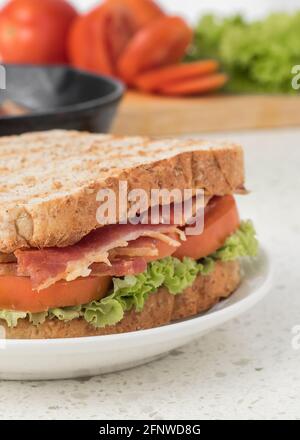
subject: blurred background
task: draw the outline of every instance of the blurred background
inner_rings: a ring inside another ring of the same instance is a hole
[[[23,115],[29,112],[47,112],[50,108],[54,111],[79,105],[93,105],[90,100],[109,97],[114,108],[105,109],[106,125],[97,122],[103,120],[102,109],[98,106],[89,123],[74,122],[73,115],[67,115],[67,126],[62,124],[61,116],[53,122],[65,128],[87,129],[95,131],[108,129],[116,110],[117,100],[121,98],[119,81],[123,82],[125,93],[114,126],[115,132],[125,134],[184,134],[193,132],[249,128],[300,126],[300,0],[56,0],[0,0],[0,63],[22,65],[15,70],[9,70],[7,91],[0,94],[0,133],[7,134],[8,120],[3,121],[4,131],[1,131],[1,117]],[[91,76],[89,86],[80,77],[70,76],[70,68],[76,68]],[[27,130],[27,124],[17,128],[13,119],[9,133]],[[95,73],[102,82],[96,90],[93,77]],[[41,128],[41,120],[35,126],[31,122],[30,129]],[[63,67],[55,71],[55,64]],[[24,77],[29,79],[24,88]],[[32,70],[32,65],[41,67]]]
[[[195,22],[198,18],[200,14],[213,11],[225,15],[235,13],[242,13],[249,18],[256,18],[261,17],[272,11],[286,11],[290,12],[300,8],[300,1],[298,0],[245,0],[158,0],[157,3],[170,12],[177,13],[186,17],[191,22]],[[71,0],[71,3],[75,5],[78,9],[84,12],[98,4],[99,4],[99,0]],[[0,0],[0,7],[7,2],[7,0]]]
[[[300,8],[300,0],[225,0],[158,0],[157,3],[170,12],[180,14],[192,22],[196,21],[202,13],[215,12],[224,15],[235,13],[242,13],[249,18],[258,18],[265,15],[271,11],[286,11],[290,12]],[[99,0],[72,0],[71,2],[79,9],[83,11],[87,10],[99,3]],[[4,0],[0,0],[0,4],[5,2]]]
[[[205,13],[213,11],[225,15],[235,13],[242,13],[249,18],[257,18],[267,14],[271,11],[293,11],[300,8],[300,1],[298,0],[245,0],[163,0],[157,0],[160,5],[172,13],[178,13],[186,17],[189,21],[194,22],[199,18],[199,14]],[[72,0],[73,4],[83,11],[88,9],[99,3],[99,0]],[[4,0],[0,0],[0,4],[5,3]]]

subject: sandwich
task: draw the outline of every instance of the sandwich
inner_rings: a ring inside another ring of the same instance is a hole
[[[19,339],[65,338],[115,334],[153,328],[191,317],[207,310],[234,292],[242,280],[240,258],[256,256],[259,247],[252,221],[240,219],[234,194],[245,194],[243,149],[238,145],[224,142],[214,143],[192,139],[152,139],[141,137],[121,137],[72,131],[55,130],[0,138],[0,324],[5,330],[6,338]],[[121,183],[131,195],[139,190],[146,196],[141,204],[132,199],[126,200]],[[188,201],[191,208],[189,217],[175,216],[176,208]],[[153,198],[154,191],[167,190],[173,195],[170,199]],[[118,200],[114,214],[106,203],[111,194],[114,201]],[[201,229],[187,234],[202,216]],[[200,210],[197,206],[197,194],[202,194]],[[163,213],[166,208],[170,215],[167,220]],[[151,211],[158,213],[154,222]]]

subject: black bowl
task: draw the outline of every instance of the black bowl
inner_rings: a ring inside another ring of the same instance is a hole
[[[31,110],[28,114],[16,116],[0,116],[0,135],[18,134],[30,131],[37,131],[55,129],[70,129],[85,130],[93,132],[108,132],[116,111],[118,104],[124,93],[124,88],[121,82],[107,77],[99,76],[64,66],[46,66],[4,65],[6,72],[6,90],[0,90],[0,104],[5,100],[10,100]]]

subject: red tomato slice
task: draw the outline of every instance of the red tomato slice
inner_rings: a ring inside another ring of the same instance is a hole
[[[111,277],[107,276],[101,277],[94,277],[80,278],[71,282],[61,281],[39,292],[32,290],[30,278],[26,277],[10,276],[0,276],[0,309],[7,310],[14,310],[32,312],[32,313],[46,311],[50,308],[59,307],[75,306],[84,304],[94,300],[98,300],[106,295],[111,283]]]
[[[121,77],[126,81],[131,83],[137,75],[148,70],[167,65],[173,64],[181,60],[184,55],[186,50],[192,39],[193,34],[192,31],[183,19],[179,17],[169,17],[160,18],[156,20],[148,26],[137,32],[126,47],[124,52],[121,56],[118,65],[118,69]]]
[[[92,71],[93,62],[91,46],[87,46],[87,41],[91,39],[91,31],[90,27],[88,23],[88,16],[82,16],[77,18],[71,28],[68,40],[68,53],[70,60],[74,67],[87,70]],[[111,71],[111,67],[108,61],[106,65],[106,58],[105,63],[104,71]]]
[[[157,90],[162,94],[173,96],[180,96],[197,95],[204,94],[215,91],[219,89],[225,85],[228,80],[228,75],[221,73],[215,73],[217,74],[208,75],[203,77],[195,78],[188,78],[184,80],[172,82],[168,84],[164,84]]]
[[[234,197],[230,195],[227,195],[222,197],[214,197],[209,203],[205,210],[204,223],[204,231],[199,235],[194,236],[194,235],[187,236],[187,240],[182,242],[181,247],[176,250],[173,256],[181,259],[184,257],[189,257],[195,259],[200,259],[214,252],[223,245],[226,238],[234,232],[238,227],[240,223],[239,215]]]
[[[95,9],[88,14],[77,19],[72,27],[69,37],[68,46],[70,59],[74,66],[101,74],[112,75],[116,75],[116,64],[121,54],[136,31],[137,27],[132,13],[127,7],[117,3],[112,2],[108,2]]]
[[[141,75],[135,79],[134,84],[141,90],[147,92],[156,91],[160,89],[163,85],[181,81],[183,84],[185,80],[200,78],[216,72],[219,67],[218,61],[212,60],[202,60],[191,63],[182,63],[152,70]]]

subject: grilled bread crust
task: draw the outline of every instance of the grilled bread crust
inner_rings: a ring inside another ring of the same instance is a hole
[[[113,189],[118,196],[119,181],[127,181],[129,191],[136,188],[144,189],[149,195],[152,188],[204,189],[207,195],[222,195],[243,191],[244,179],[243,151],[240,146],[228,143],[214,143],[196,140],[152,139],[141,137],[120,137],[109,135],[93,134],[71,131],[56,130],[0,138],[0,252],[8,254],[21,247],[36,247],[65,246],[75,243],[92,230],[101,226],[97,223],[96,212],[100,202],[95,201],[99,189]]]
[[[204,276],[199,275],[192,286],[188,288],[181,294],[175,296],[169,293],[166,288],[161,288],[156,292],[150,295],[146,303],[142,312],[138,313],[133,310],[126,313],[122,321],[113,326],[97,329],[88,324],[85,320],[81,318],[66,322],[59,321],[58,319],[48,319],[42,324],[38,326],[34,326],[27,320],[19,320],[17,327],[13,328],[8,328],[4,322],[0,320],[0,324],[4,326],[6,331],[6,337],[9,339],[41,339],[68,338],[115,334],[152,328],[167,324],[175,320],[190,317],[207,310],[224,298],[228,297],[237,288],[241,281],[240,266],[238,261],[233,262],[216,262],[214,271],[210,275]]]

